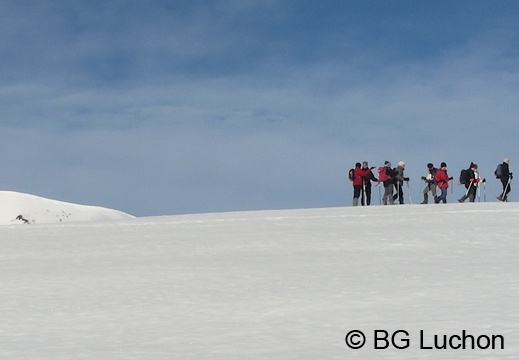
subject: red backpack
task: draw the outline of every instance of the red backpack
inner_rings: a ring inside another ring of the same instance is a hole
[[[391,177],[390,176],[386,174],[386,168],[384,165],[383,167],[379,167],[378,172],[378,180],[379,182],[383,182],[391,179]]]

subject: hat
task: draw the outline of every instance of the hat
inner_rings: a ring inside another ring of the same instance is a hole
[[[355,165],[355,167],[360,168],[361,167],[361,163],[357,162]]]
[[[509,163],[509,159],[505,157],[503,161],[503,162],[508,164]]]
[[[440,166],[443,167],[447,167],[447,164],[444,162],[442,162]]]
[[[431,163],[429,163],[428,162],[427,167],[431,169],[432,168],[435,166]]]
[[[405,166],[405,162],[403,161],[399,161],[398,164],[398,166],[403,166],[401,167]]]
[[[477,169],[478,168],[477,164],[475,164],[471,162],[470,167],[470,168],[474,168]]]

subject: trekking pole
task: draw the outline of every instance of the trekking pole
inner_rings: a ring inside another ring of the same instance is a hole
[[[465,195],[467,197],[472,185],[473,185],[473,182],[470,182],[469,187],[468,187],[466,192]]]
[[[503,193],[501,197],[501,201],[503,202],[506,195],[506,193],[508,189],[509,185],[511,181],[511,176],[509,176],[507,183],[504,190],[503,189]]]
[[[413,204],[411,193],[409,182],[410,181],[406,181],[406,184],[408,189],[408,193],[410,204]]]

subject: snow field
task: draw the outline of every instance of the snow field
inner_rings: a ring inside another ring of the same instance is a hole
[[[290,210],[172,216],[54,224],[14,225],[0,227],[2,285],[0,289],[0,357],[12,359],[402,359],[516,359],[519,353],[519,303],[517,230],[519,226],[519,205],[512,203],[482,203]],[[420,330],[423,334],[426,348],[434,343],[434,336],[461,334],[463,330],[476,336],[498,334],[504,338],[504,349],[420,349]],[[408,331],[409,348],[376,349],[375,330]],[[346,333],[360,329],[367,337],[363,349],[351,350],[345,343]]]

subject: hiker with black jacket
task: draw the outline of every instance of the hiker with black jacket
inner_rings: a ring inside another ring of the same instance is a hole
[[[395,179],[395,185],[396,193],[397,194],[393,195],[393,200],[394,200],[398,199],[400,204],[404,204],[403,183],[409,181],[409,178],[404,176],[405,166],[405,162],[401,160],[398,164],[398,167],[393,170],[396,172]]]
[[[467,190],[464,196],[457,200],[461,203],[465,201],[468,198],[470,202],[474,202],[476,197],[477,190],[479,183],[481,180],[479,175],[478,168],[477,164],[471,163],[468,169],[464,170],[464,177],[463,182]]]
[[[511,191],[510,183],[513,176],[509,169],[509,159],[507,158],[506,157],[501,165],[501,169],[500,180],[502,184],[503,188],[503,190],[500,196],[498,196],[498,200],[503,202],[507,202],[507,196],[510,191]]]
[[[362,167],[361,169],[366,171],[367,175],[363,178],[363,189],[361,199],[361,205],[364,206],[369,206],[371,202],[371,194],[372,186],[371,181],[377,182],[378,180],[374,175],[372,171],[373,167],[369,168],[367,160],[362,163]]]

